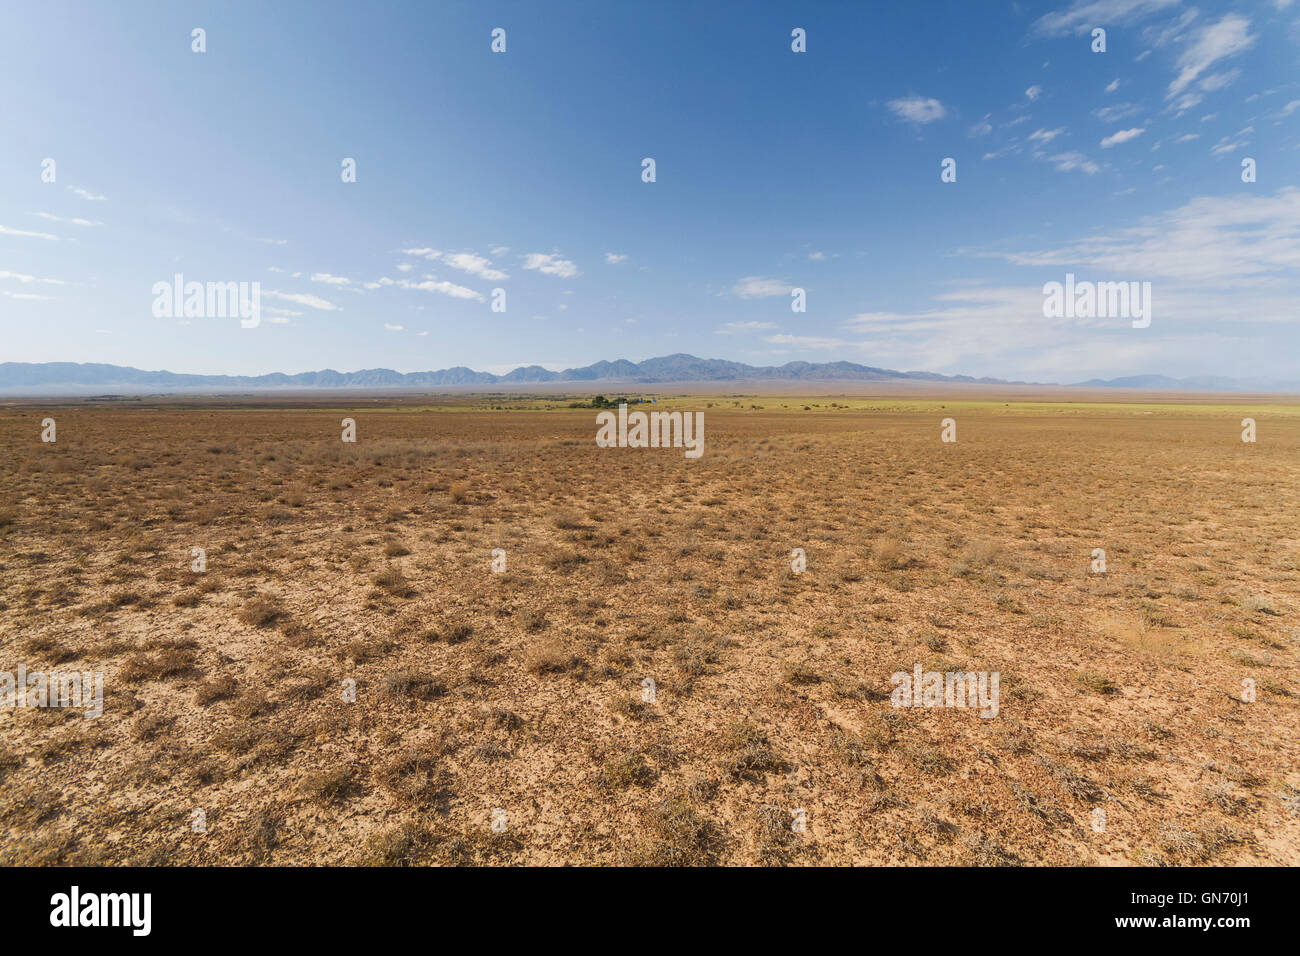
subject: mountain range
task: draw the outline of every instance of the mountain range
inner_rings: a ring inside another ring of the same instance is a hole
[[[502,376],[461,366],[435,371],[402,373],[386,368],[341,372],[330,369],[292,374],[278,372],[255,376],[186,374],[95,363],[0,363],[0,392],[8,394],[46,394],[112,390],[143,392],[252,390],[426,388],[561,383],[585,384],[603,382],[626,385],[708,382],[939,382],[1008,385],[1032,383],[917,371],[901,371],[872,367],[844,361],[827,363],[791,362],[778,366],[756,366],[720,359],[704,359],[680,353],[636,362],[620,359],[555,372],[537,365],[522,366]],[[1075,386],[1139,389],[1300,391],[1300,382],[1250,381],[1223,377],[1171,378],[1155,374],[1071,383]]]

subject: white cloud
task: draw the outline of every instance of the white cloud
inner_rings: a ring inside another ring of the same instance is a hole
[[[287,293],[276,290],[262,291],[263,296],[290,302],[322,311],[341,311],[341,307],[314,295],[303,293]]]
[[[808,259],[812,261],[824,261],[826,258],[826,254],[821,251],[814,251],[809,253]]]
[[[887,104],[888,108],[901,118],[910,122],[921,124],[927,124],[943,118],[946,114],[946,110],[942,103],[936,99],[913,96],[892,100]]]
[[[101,226],[105,224],[101,221],[91,220],[76,217],[70,218],[59,217],[49,213],[43,212],[39,212],[34,215],[49,221],[72,224],[80,226],[88,227]]]
[[[1027,138],[1032,142],[1043,144],[1049,143],[1053,139],[1065,131],[1065,128],[1058,128],[1053,130],[1039,129]]]
[[[1141,111],[1141,107],[1131,103],[1121,103],[1095,110],[1094,115],[1104,122],[1114,122],[1135,114]]]
[[[1198,87],[1205,92],[1215,92],[1226,87],[1239,78],[1241,72],[1239,68],[1234,69],[1205,77],[1198,82]]]
[[[38,238],[58,241],[58,237],[52,234],[15,229],[0,224],[0,235],[9,235],[33,238]]]
[[[1103,261],[1080,255],[1078,247],[1026,254],[1019,264],[1051,267],[1031,283],[1001,287],[971,286],[952,290],[934,297],[932,306],[912,312],[863,312],[841,324],[859,337],[849,344],[864,352],[872,365],[996,375],[1034,381],[1070,381],[1135,372],[1160,371],[1175,362],[1185,367],[1205,364],[1205,356],[1220,356],[1242,351],[1238,331],[1217,331],[1201,323],[1245,318],[1281,322],[1288,313],[1286,290],[1264,290],[1258,295],[1220,294],[1213,279],[1198,287],[1127,262],[1135,248],[1123,239],[1111,248],[1112,237],[1102,236],[1086,242],[1107,250]],[[1160,337],[1132,334],[1129,319],[1046,318],[1043,314],[1043,280],[1062,281],[1066,270],[1095,281],[1152,281],[1153,320],[1161,325]],[[1178,258],[1179,249],[1163,250],[1171,263]],[[1178,247],[1188,238],[1198,250],[1199,242],[1193,237],[1180,237]],[[1159,230],[1152,230],[1151,239],[1160,244]]]
[[[1037,85],[1032,85],[1027,89],[1025,91],[1025,96],[1032,102],[1038,99],[1042,92],[1041,86]]]
[[[470,252],[443,254],[442,261],[447,265],[485,280],[503,280],[509,278],[507,274],[492,267],[490,260]]]
[[[1117,78],[1106,86],[1104,91],[1107,93],[1112,93],[1116,91],[1120,84],[1120,80]]]
[[[1113,146],[1127,142],[1141,135],[1145,132],[1145,128],[1129,128],[1131,129],[1120,130],[1113,134],[1102,139],[1099,145],[1103,148],[1109,148]]]
[[[1044,15],[1035,22],[1032,32],[1040,36],[1058,36],[1070,33],[1083,34],[1098,25],[1124,24],[1132,22],[1178,4],[1181,0],[1074,0],[1070,7]]]
[[[345,277],[337,276],[325,273],[316,273],[311,276],[311,281],[316,282],[334,285],[345,286],[350,284],[351,280]]]
[[[1230,141],[1230,138],[1225,137],[1211,149],[1211,155],[1216,156],[1220,156],[1232,152],[1246,144],[1240,141]]]
[[[1215,293],[1238,293],[1244,290],[1279,289],[1284,282],[1295,286],[1300,260],[1300,187],[1287,187],[1270,196],[1242,192],[1213,197],[1201,197],[1130,228],[1088,238],[1050,250],[998,255],[1016,265],[1074,267],[1087,266],[1135,279],[1155,280],[1168,279],[1181,290],[1202,289]],[[1253,314],[1245,304],[1231,306],[1232,295],[1223,295],[1222,318],[1235,321]],[[1294,301],[1288,317],[1294,321]]]
[[[986,160],[998,158],[1013,153],[1018,154],[1022,152],[1022,148],[1018,141],[1014,139],[1000,149],[993,151],[986,152],[982,158]]]
[[[1144,29],[1142,34],[1144,42],[1158,48],[1162,48],[1185,42],[1187,28],[1199,17],[1199,10],[1195,8],[1190,8],[1185,10],[1174,19]]]
[[[610,252],[606,252],[604,255],[605,261],[609,264],[618,264],[627,260],[627,255],[623,254],[618,254]]]
[[[45,284],[62,285],[67,284],[62,280],[43,278],[7,271],[0,271],[0,279],[7,279],[17,281],[24,284],[36,283],[41,284]]]
[[[555,254],[530,253],[525,256],[523,268],[538,271],[543,274],[569,278],[580,273],[574,262],[561,258]]]
[[[731,289],[731,293],[741,298],[749,299],[774,297],[788,295],[793,287],[790,283],[773,278],[757,276],[749,276],[739,279]]]
[[[1170,84],[1167,99],[1181,92],[1215,62],[1243,51],[1254,43],[1255,37],[1248,33],[1250,21],[1236,14],[1228,14],[1216,23],[1208,25],[1202,29],[1196,39],[1178,58],[1179,74]]]
[[[1087,158],[1084,154],[1077,152],[1068,152],[1051,156],[1050,160],[1058,171],[1067,172],[1079,170],[1091,175],[1099,172],[1100,168],[1098,164]]]
[[[423,258],[432,261],[440,261],[451,267],[486,280],[501,280],[509,278],[507,274],[493,267],[490,260],[471,251],[455,253],[447,253],[430,248],[411,248],[400,250],[402,254]],[[400,271],[410,271],[410,265],[398,265]]]
[[[67,189],[81,198],[92,201],[104,201],[108,198],[106,196],[94,194],[79,186],[68,186]]]
[[[384,328],[389,331],[404,331],[404,326],[400,325],[385,323]]]
[[[420,282],[414,282],[407,280],[398,280],[395,284],[401,288],[443,294],[455,298],[484,301],[484,297],[479,293],[471,289],[443,280],[428,279]],[[390,280],[387,284],[394,284]]]

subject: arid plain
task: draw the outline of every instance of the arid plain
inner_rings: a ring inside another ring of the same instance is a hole
[[[589,393],[14,401],[0,403],[0,670],[103,672],[103,713],[23,706],[0,709],[0,862],[7,864],[764,864],[1025,865],[1300,864],[1300,407],[1293,398],[980,392],[785,395],[740,387],[687,395],[665,386],[654,408],[704,412],[705,454],[691,461],[678,449],[597,448]],[[891,674],[922,670],[999,673],[1001,701],[994,718],[969,709],[893,707]],[[341,419],[355,419],[356,443],[341,441]],[[957,441],[941,442],[942,419],[954,419]],[[1244,417],[1256,421],[1257,441],[1242,442]],[[56,441],[41,441],[44,418],[57,423]]]

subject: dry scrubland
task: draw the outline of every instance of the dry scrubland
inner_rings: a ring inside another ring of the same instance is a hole
[[[105,715],[28,708],[0,711],[0,860],[5,863],[758,864],[1300,864],[1300,763],[1297,759],[1300,629],[1300,409],[1286,405],[1091,405],[714,395],[669,403],[706,412],[706,454],[691,462],[678,450],[597,449],[594,412],[529,398],[243,402],[10,403],[0,409],[0,668],[104,670]],[[1001,713],[891,708],[889,675],[921,661],[927,670],[1000,671]],[[1242,416],[1258,419],[1258,444],[1240,442]],[[958,444],[939,442],[943,416],[958,420]],[[57,419],[57,444],[40,443],[40,419]],[[358,444],[340,442],[342,417],[357,419]],[[190,573],[192,547],[207,549],[208,573]],[[1088,572],[1094,547],[1107,550],[1109,573]],[[491,550],[506,549],[508,573],[491,574]],[[807,834],[791,833],[791,809],[807,810]],[[807,550],[807,573],[791,573],[790,551]],[[206,810],[207,835],[190,832],[194,807]],[[657,702],[641,702],[642,678],[657,681]],[[507,833],[490,832],[492,809],[506,811]],[[1258,700],[1241,702],[1242,679],[1257,681]],[[357,702],[342,702],[344,678],[356,679]],[[1105,834],[1089,826],[1095,807],[1107,812]]]

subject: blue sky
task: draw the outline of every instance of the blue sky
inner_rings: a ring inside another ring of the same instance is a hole
[[[0,102],[0,361],[94,361],[203,374],[389,367],[407,371],[463,365],[498,372],[531,362],[553,368],[682,352],[763,364],[844,359],[877,366],[1058,382],[1145,372],[1300,378],[1300,2],[1188,3],[1175,0],[1078,0],[1072,3],[617,3],[56,3],[11,5],[0,16],[7,94]],[[1126,319],[1044,318],[1042,284],[1070,273],[1087,280],[1152,282],[1153,323],[1139,330]],[[247,330],[232,318],[155,318],[152,287],[179,272],[189,281],[261,283],[262,324]],[[807,312],[792,313],[790,288],[806,289]],[[956,159],[957,182],[940,182],[940,162]],[[506,30],[506,53],[491,52],[491,30]],[[341,161],[356,159],[356,183],[341,182]],[[1106,52],[1092,52],[1092,28],[1106,28]],[[1256,160],[1257,181],[1242,183],[1242,158]],[[806,30],[807,52],[791,51],[793,28]],[[506,312],[491,311],[492,289],[506,289]],[[206,53],[191,51],[193,28],[206,30]],[[642,158],[655,159],[657,181],[642,182]],[[55,160],[55,182],[42,182],[44,159]]]

